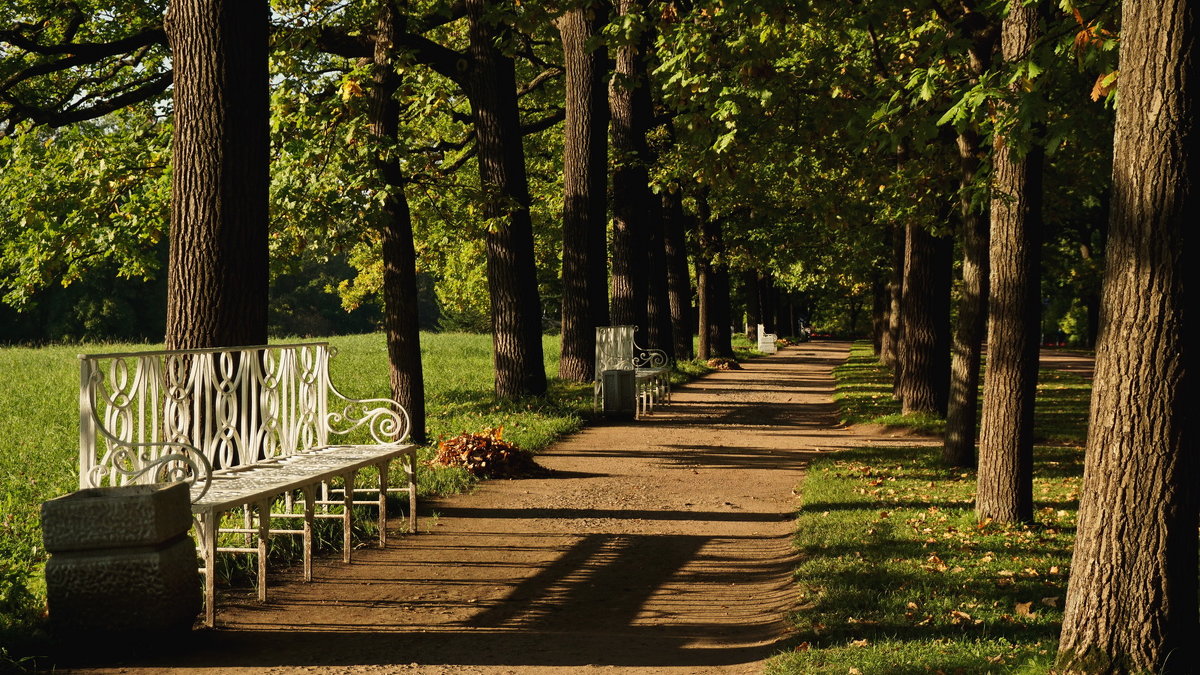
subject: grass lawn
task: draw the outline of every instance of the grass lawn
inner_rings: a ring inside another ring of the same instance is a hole
[[[1045,673],[1054,659],[1066,590],[1081,476],[1089,383],[1076,375],[1043,371],[1037,409],[1039,436],[1057,445],[1035,447],[1035,523],[1007,526],[974,518],[975,472],[949,469],[939,464],[940,448],[862,449],[840,453],[812,464],[801,487],[804,502],[797,520],[796,544],[802,557],[794,576],[803,601],[792,617],[796,632],[787,651],[770,662],[769,673]],[[846,421],[903,424],[903,418],[879,419],[894,412],[888,371],[871,364],[870,346],[856,345],[849,363],[838,369],[839,398]]]

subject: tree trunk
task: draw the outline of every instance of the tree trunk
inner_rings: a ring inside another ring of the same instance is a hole
[[[889,296],[886,281],[881,270],[876,269],[872,273],[871,289],[872,295],[872,330],[871,335],[873,352],[877,359],[882,359],[883,349],[883,340],[887,330]]]
[[[400,83],[393,64],[399,19],[388,2],[382,4],[378,21],[373,60],[374,68],[371,108],[371,129],[378,143],[375,165],[385,197],[381,207],[380,227],[382,238],[384,314],[392,397],[404,407],[410,416],[412,441],[421,445],[427,441],[424,387],[419,330],[415,252],[411,215],[405,192],[407,181],[395,150],[398,140],[400,106],[395,96]]]
[[[1036,142],[1023,158],[1005,138],[997,137],[994,146],[990,255],[991,268],[988,331],[988,355],[980,436],[976,514],[1004,522],[1032,520],[1032,483],[1033,410],[1036,391],[1040,307],[1039,278],[1043,151]],[[1013,0],[1003,25],[1002,49],[1005,60],[1013,63],[1026,57],[1038,35],[1038,9]]]
[[[949,293],[952,247],[947,237],[935,237],[922,227],[910,224],[906,229],[905,258],[902,306],[903,330],[900,347],[900,366],[899,395],[904,415],[919,412],[942,415],[946,412],[949,382]]]
[[[607,132],[609,111],[605,83],[607,52],[602,46],[588,52],[587,43],[606,22],[606,15],[594,6],[590,19],[582,8],[567,11],[556,22],[562,38],[566,76],[563,173],[564,191],[562,246],[562,343],[559,377],[585,383],[594,379],[595,327],[609,324],[607,284]]]
[[[541,304],[537,286],[529,193],[518,110],[514,63],[496,45],[500,30],[487,15],[494,3],[488,0],[466,0],[472,68],[468,82],[476,135],[481,185],[486,194],[485,215],[491,222],[486,239],[496,395],[507,398],[542,394],[547,390],[541,338]]]
[[[776,319],[777,309],[777,292],[775,287],[773,274],[769,271],[761,271],[757,273],[759,309],[759,319],[767,333],[777,333],[777,323]]]
[[[612,260],[612,321],[619,325],[636,325],[640,335],[645,336],[648,329],[647,301],[648,281],[648,233],[652,194],[649,187],[647,135],[652,112],[645,60],[649,34],[643,36],[634,44],[624,44],[617,49],[614,75],[610,84],[611,129],[614,165],[612,173],[613,199]],[[644,12],[641,0],[619,0],[617,4],[621,17]]]
[[[673,338],[671,308],[669,296],[669,276],[666,264],[665,243],[665,223],[661,200],[655,199],[651,194],[649,202],[651,206],[647,240],[648,282],[648,323],[647,346],[663,350],[672,361],[675,359],[675,346]]]
[[[174,117],[166,337],[167,349],[181,349],[266,344],[267,338],[268,267],[269,113],[267,54],[268,3],[237,0],[172,0],[164,22],[172,53],[174,76]]]
[[[1200,661],[1197,595],[1198,459],[1193,442],[1185,440],[1186,382],[1184,315],[1184,291],[1195,273],[1185,267],[1185,231],[1194,227],[1200,183],[1198,172],[1200,127],[1195,101],[1200,74],[1195,10],[1180,2],[1156,0],[1122,4],[1120,59],[1122,66],[1114,146],[1113,197],[1085,472],[1075,546],[1059,649],[1060,668],[1091,673],[1190,673]]]
[[[746,316],[746,338],[752,341],[756,340],[756,326],[763,321],[760,312],[761,306],[759,276],[757,270],[747,270],[742,273],[742,284],[744,289]]]
[[[711,266],[702,254],[698,254],[696,262],[698,305],[697,309],[698,331],[697,358],[707,360],[713,357],[712,340],[712,333],[707,329],[710,322],[710,308],[713,295],[713,283]]]
[[[672,325],[672,335],[675,345],[674,353],[677,359],[691,359],[693,355],[692,337],[695,328],[692,322],[691,301],[692,293],[686,248],[686,218],[682,203],[682,193],[677,189],[664,191],[661,198],[663,210],[664,232],[664,248]]]
[[[905,233],[899,226],[891,226],[892,261],[887,288],[888,295],[887,326],[881,345],[881,363],[893,369],[893,394],[899,398],[899,375],[900,371],[899,350],[902,334],[902,313],[903,275],[905,255]]]
[[[723,260],[724,248],[721,221],[712,217],[706,194],[702,191],[697,197],[698,211],[700,252],[697,257],[698,283],[701,288],[700,330],[701,358],[725,357],[732,358],[730,285],[728,271]]]
[[[979,135],[969,130],[959,134],[957,141],[960,160],[960,196],[962,263],[962,292],[953,344],[950,389],[942,460],[951,466],[974,467],[978,406],[979,376],[982,348],[987,326],[989,220],[986,215],[972,207],[968,191],[973,185],[982,160]]]

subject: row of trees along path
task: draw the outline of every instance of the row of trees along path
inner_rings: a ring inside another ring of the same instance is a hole
[[[363,549],[352,565],[323,561],[312,584],[282,580],[269,605],[223,597],[216,630],[198,633],[176,652],[98,669],[102,672],[157,673],[210,668],[224,672],[335,672],[571,673],[609,667],[636,673],[758,673],[788,631],[785,615],[798,605],[793,584],[793,518],[804,468],[813,457],[841,448],[876,443],[912,444],[913,440],[877,437],[837,426],[831,370],[847,357],[846,343],[815,341],[746,363],[743,370],[718,371],[676,391],[671,405],[636,423],[595,425],[555,445],[537,459],[555,472],[551,478],[488,481],[472,494],[441,498],[423,513],[422,535],[390,538],[387,550]]]
[[[563,153],[544,145],[535,157],[563,157],[562,275],[563,367],[561,377],[587,382],[594,325],[636,323],[652,346],[671,350],[700,328],[700,356],[728,355],[734,271],[745,297],[759,281],[768,300],[740,297],[749,324],[773,324],[774,277],[786,288],[852,280],[833,297],[869,283],[880,356],[897,371],[896,393],[905,411],[947,416],[946,461],[980,467],[976,515],[1006,522],[1031,519],[1032,406],[1047,225],[1088,232],[1068,248],[1089,251],[1103,241],[1104,296],[1092,282],[1078,294],[1097,344],[1097,375],[1073,578],[1066,603],[1059,667],[1100,672],[1169,671],[1198,660],[1196,461],[1182,417],[1186,372],[1183,347],[1184,227],[1195,210],[1197,119],[1193,89],[1200,80],[1194,8],[1171,0],[1120,3],[1092,2],[929,3],[917,12],[904,3],[814,3],[805,16],[786,3],[581,2],[534,12],[543,2],[351,3],[327,14],[322,3],[173,0],[88,11],[83,4],[7,2],[0,35],[0,136],[23,142],[0,180],[9,191],[38,186],[32,207],[0,220],[8,245],[0,247],[5,301],[20,304],[40,287],[69,280],[115,254],[121,275],[149,277],[162,231],[161,219],[133,217],[113,194],[163,173],[162,156],[129,162],[145,175],[83,180],[88,189],[52,190],[38,157],[73,146],[39,130],[98,120],[92,131],[123,129],[110,114],[140,103],[147,133],[164,133],[156,118],[172,111],[165,344],[185,348],[264,342],[266,335],[272,177],[295,151],[306,185],[313,165],[337,164],[333,206],[302,189],[272,213],[283,223],[312,204],[318,218],[300,217],[317,250],[340,250],[379,241],[394,397],[414,415],[414,441],[425,433],[409,186],[419,179],[433,192],[470,159],[479,171],[466,216],[449,222],[482,224],[497,395],[513,399],[545,392],[541,338],[539,270],[525,137],[564,121]],[[602,247],[605,153],[614,190],[611,252]],[[952,261],[962,250],[962,295],[955,334],[950,334]],[[327,133],[333,122],[364,111],[371,133]],[[1116,115],[1079,105],[1090,79],[1092,99],[1111,98],[1120,73]],[[980,417],[976,381],[985,326],[991,350]],[[697,317],[690,316],[692,293],[681,220],[690,223]],[[421,125],[429,118],[468,121],[470,130],[444,134]],[[334,224],[369,210],[369,222],[350,219],[364,239],[335,237]],[[106,170],[81,148],[66,165]],[[272,155],[272,124],[291,130],[287,138]],[[292,63],[294,77],[271,73],[269,59]],[[77,195],[92,195],[106,206],[75,208]],[[147,137],[105,134],[142,149]],[[562,39],[562,66],[543,58]],[[422,152],[405,152],[400,138],[421,139]],[[272,86],[312,93],[272,98]],[[93,215],[117,209],[116,227]],[[546,83],[568,74],[561,96]],[[276,241],[275,261],[290,248]]]

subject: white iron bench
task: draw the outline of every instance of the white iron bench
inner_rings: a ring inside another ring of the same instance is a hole
[[[766,333],[763,324],[757,324],[757,350],[765,354],[775,354],[777,351],[776,343],[777,335],[773,333]]]
[[[352,514],[354,505],[378,505],[378,545],[386,546],[388,493],[408,493],[409,531],[416,533],[416,446],[406,442],[410,425],[407,411],[391,399],[355,399],[344,396],[329,381],[329,362],[335,351],[325,342],[209,349],[81,355],[80,420],[80,489],[179,480],[190,483],[194,527],[201,554],[205,588],[205,624],[215,624],[215,565],[216,553],[257,554],[258,599],[266,602],[267,542],[274,533],[302,536],[304,580],[312,580],[313,522],[317,517],[342,520],[344,561],[350,563]],[[396,458],[404,459],[407,486],[388,487],[388,466]],[[378,470],[378,488],[355,487],[355,473],[371,466]],[[218,533],[242,534],[245,546],[218,546]],[[302,519],[302,527],[273,529],[271,519]],[[240,527],[221,526],[227,512],[242,511]],[[375,498],[358,500],[358,492]]]
[[[599,407],[605,395],[604,371],[632,371],[635,389],[635,418],[650,412],[658,401],[670,402],[670,372],[669,361],[665,352],[659,349],[643,348],[637,345],[634,338],[636,327],[631,325],[597,327],[594,394],[594,409]]]

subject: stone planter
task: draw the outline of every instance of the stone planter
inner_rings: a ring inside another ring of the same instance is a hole
[[[607,417],[622,418],[633,418],[636,413],[637,400],[635,374],[635,370],[604,370],[601,375],[603,384],[602,411]]]
[[[44,543],[51,556],[46,566],[48,606],[52,628],[60,635],[139,632],[148,633],[190,629],[201,609],[201,591],[195,545],[187,533],[192,523],[188,485],[175,483],[85,489],[42,503],[42,523]]]

